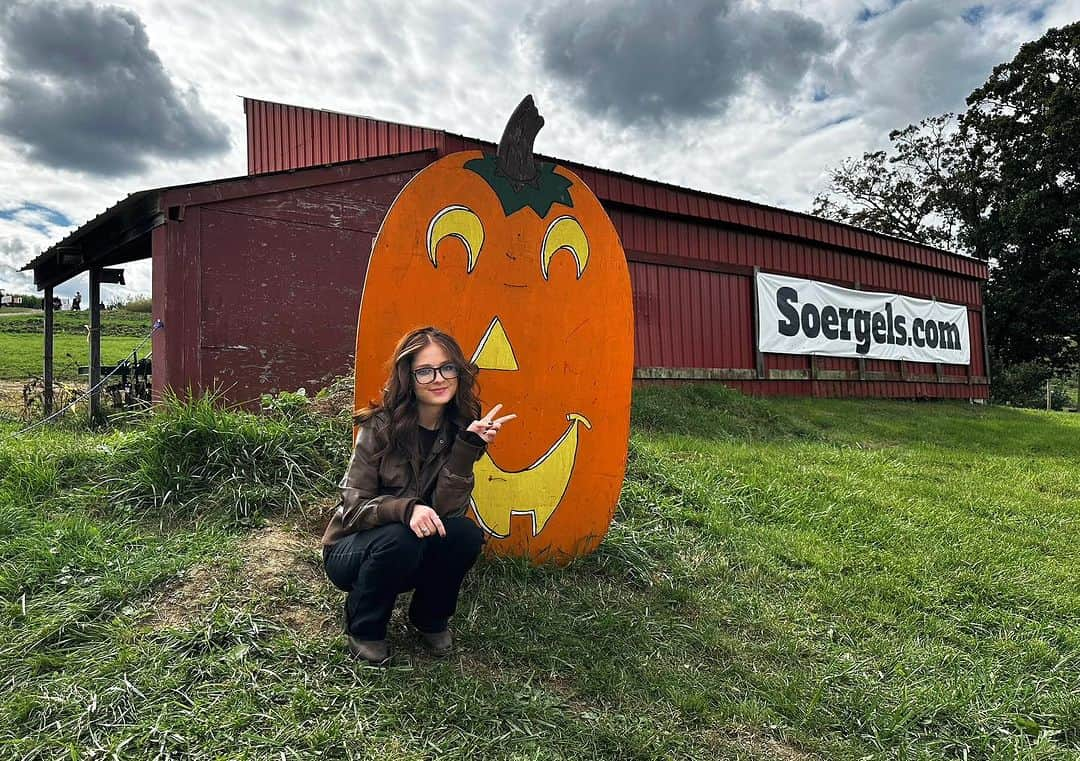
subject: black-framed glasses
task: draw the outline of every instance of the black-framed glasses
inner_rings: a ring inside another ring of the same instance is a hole
[[[458,365],[451,363],[446,363],[437,368],[433,367],[423,367],[413,370],[412,373],[416,381],[420,384],[427,384],[431,383],[435,380],[436,372],[445,380],[457,379],[459,372]]]

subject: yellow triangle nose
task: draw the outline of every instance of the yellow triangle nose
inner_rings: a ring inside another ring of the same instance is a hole
[[[471,360],[475,364],[481,369],[515,371],[519,369],[513,350],[501,323],[497,316],[492,321],[480,342]]]

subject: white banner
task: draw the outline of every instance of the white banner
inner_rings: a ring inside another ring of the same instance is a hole
[[[967,365],[971,359],[967,307],[886,293],[853,290],[820,282],[758,272],[756,285],[758,304],[758,343],[761,352],[792,354],[815,354],[831,356],[946,363]]]

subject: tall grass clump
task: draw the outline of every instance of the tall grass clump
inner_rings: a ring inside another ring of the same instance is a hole
[[[331,491],[348,458],[349,432],[342,420],[314,415],[304,394],[290,393],[263,399],[263,414],[225,408],[217,397],[206,396],[188,401],[170,398],[128,439],[118,457],[113,492],[117,505],[142,510],[164,511],[178,517],[220,513],[242,522],[269,511],[302,508],[305,496]]]
[[[86,434],[87,425],[84,420],[67,421],[23,435],[18,434],[24,423],[10,423],[0,420],[0,502],[10,501],[14,505],[44,505],[56,498],[78,491],[113,468],[113,452],[123,436],[115,433],[90,437]]]
[[[136,298],[118,306],[121,308],[130,312],[150,314],[152,311],[152,301],[150,297]]]

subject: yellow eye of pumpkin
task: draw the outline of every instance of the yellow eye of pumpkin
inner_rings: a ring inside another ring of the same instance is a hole
[[[568,250],[575,258],[577,273],[577,279],[580,279],[587,266],[589,258],[589,244],[584,231],[580,224],[575,218],[568,216],[561,216],[552,221],[545,234],[542,246],[541,257],[541,266],[542,274],[545,280],[549,279],[549,268],[551,259],[555,253],[562,249]]]
[[[484,230],[479,217],[467,207],[455,205],[444,208],[433,217],[428,227],[426,243],[428,257],[434,267],[438,267],[436,252],[438,245],[444,238],[453,237],[461,241],[464,245],[468,256],[467,273],[471,273],[475,267],[484,239]]]

